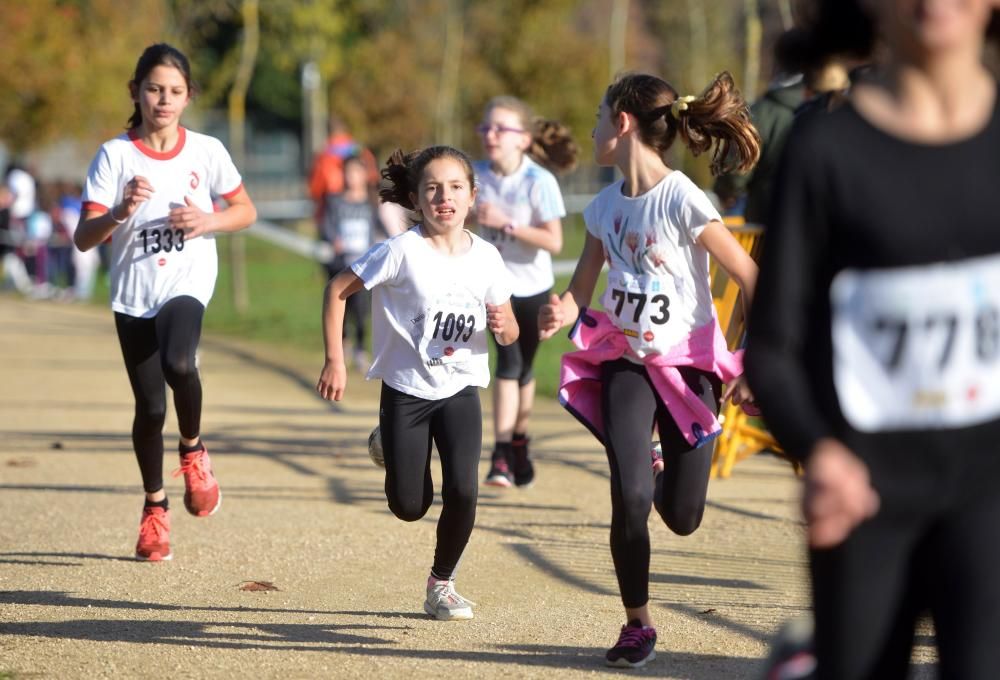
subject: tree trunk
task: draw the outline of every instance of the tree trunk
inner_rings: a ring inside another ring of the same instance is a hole
[[[757,97],[760,77],[760,56],[762,33],[762,23],[760,17],[760,9],[758,0],[744,0],[745,18],[745,43],[746,49],[744,62],[745,68],[743,82],[740,88],[746,97],[751,100]]]
[[[233,85],[229,93],[228,106],[230,152],[237,167],[244,172],[246,159],[245,138],[245,119],[246,97],[258,52],[259,42],[259,11],[258,0],[242,0],[242,16],[244,25],[239,62]],[[235,233],[230,236],[230,263],[232,274],[233,298],[234,308],[241,314],[245,313],[249,306],[249,296],[246,272],[245,237],[242,233]]]
[[[690,69],[690,79],[689,90],[700,92],[708,83],[708,78],[706,66],[706,60],[708,49],[708,26],[703,0],[686,0],[690,35],[689,65]]]
[[[626,57],[627,24],[629,4],[629,0],[613,0],[609,25],[609,81],[613,81],[625,68]]]
[[[460,2],[456,0],[446,0],[445,39],[443,49],[436,117],[436,139],[440,144],[455,146],[460,132],[455,113],[464,36],[464,27]]]
[[[778,5],[783,29],[787,31],[793,27],[794,23],[794,16],[790,0],[778,0]]]

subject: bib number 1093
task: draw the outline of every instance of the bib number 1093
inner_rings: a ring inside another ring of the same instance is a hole
[[[439,310],[432,318],[435,324],[431,339],[435,340],[439,338],[445,341],[457,341],[468,342],[474,333],[476,324],[474,315],[455,314],[450,312],[446,315]]]

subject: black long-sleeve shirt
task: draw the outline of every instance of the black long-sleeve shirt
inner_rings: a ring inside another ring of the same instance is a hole
[[[834,376],[834,345],[831,328],[831,283],[842,270],[867,271],[943,263],[960,263],[1000,252],[1000,105],[984,129],[963,141],[937,145],[908,142],[870,125],[849,103],[834,112],[812,114],[797,122],[787,141],[763,251],[760,276],[751,315],[746,363],[749,380],[769,427],[790,454],[804,458],[820,437],[838,437],[865,459],[879,451],[906,451],[920,446],[1000,448],[1000,418],[956,428],[907,428],[861,432],[849,423],[840,404]]]

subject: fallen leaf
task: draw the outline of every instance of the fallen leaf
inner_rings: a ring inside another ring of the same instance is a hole
[[[10,467],[32,467],[36,465],[37,461],[33,459],[29,458],[22,458],[18,459],[17,458],[13,459],[8,459],[5,464]]]
[[[246,591],[257,592],[279,591],[280,589],[271,582],[263,581],[245,581],[238,585],[240,590]]]

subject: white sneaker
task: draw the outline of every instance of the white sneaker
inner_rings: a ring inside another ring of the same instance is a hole
[[[439,620],[444,621],[473,619],[472,607],[475,603],[464,598],[455,591],[453,579],[447,581],[435,581],[427,587],[427,596],[424,606],[425,612]]]

